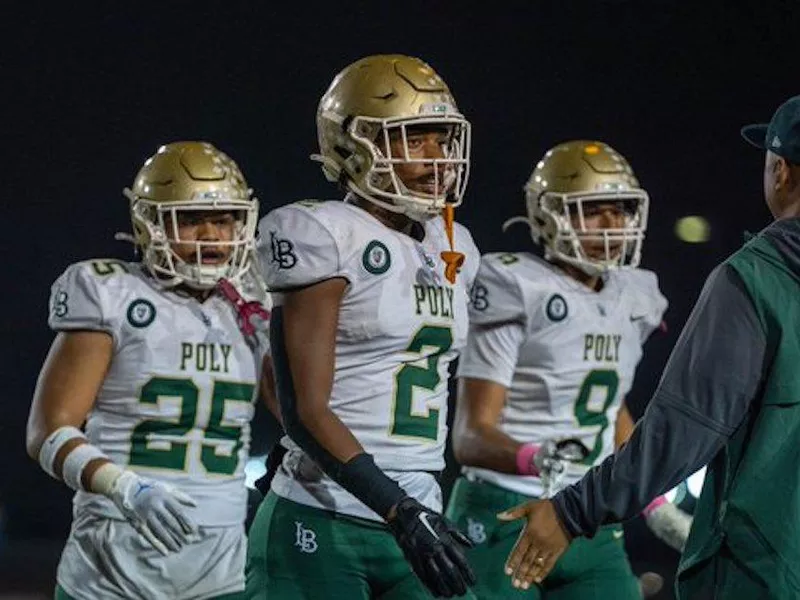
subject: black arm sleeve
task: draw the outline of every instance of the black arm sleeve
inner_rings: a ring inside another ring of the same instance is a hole
[[[370,454],[362,453],[354,457],[346,463],[342,463],[326,450],[313,436],[303,424],[298,414],[296,397],[284,339],[284,321],[281,307],[275,307],[272,312],[270,326],[270,340],[275,378],[276,390],[286,431],[290,438],[308,454],[325,473],[380,516],[386,517],[390,509],[406,496],[403,489],[376,466]]]
[[[629,440],[618,452],[587,473],[582,480],[560,492],[553,499],[556,511],[569,532],[574,535],[593,535],[599,526],[635,517],[654,498],[673,487],[712,459],[743,422],[759,389],[766,352],[766,336],[739,276],[729,265],[721,265],[712,272],[674,348],[653,398]]]

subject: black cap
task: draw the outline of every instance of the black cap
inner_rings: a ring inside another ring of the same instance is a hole
[[[745,126],[741,130],[741,135],[750,143],[759,148],[773,152],[793,164],[800,165],[800,95],[791,98],[782,104],[775,112],[769,124],[754,124]]]

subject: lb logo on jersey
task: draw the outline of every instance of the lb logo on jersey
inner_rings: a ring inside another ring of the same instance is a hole
[[[272,258],[272,262],[277,264],[279,269],[291,269],[297,264],[297,257],[294,251],[294,245],[290,240],[278,238],[274,232],[270,232],[270,241]]]
[[[362,256],[362,262],[363,266],[369,273],[377,275],[385,273],[391,267],[391,257],[388,249],[385,244],[377,240],[372,240],[366,247]]]
[[[473,285],[470,291],[470,300],[474,309],[481,312],[485,311],[489,307],[488,294],[487,288],[483,285],[476,282]]]
[[[140,298],[133,301],[129,306],[127,312],[127,320],[134,328],[143,328],[149,326],[155,318],[156,314],[156,310],[153,304],[148,300]]]
[[[564,297],[559,294],[554,294],[548,301],[546,307],[546,314],[549,319],[554,322],[560,322],[566,318],[568,314],[568,307]]]
[[[67,302],[68,300],[68,294],[63,289],[59,288],[53,298],[52,312],[54,316],[61,318],[67,315],[69,311]]]

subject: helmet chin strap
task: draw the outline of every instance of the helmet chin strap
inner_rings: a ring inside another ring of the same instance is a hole
[[[183,263],[175,266],[175,270],[182,279],[183,284],[193,289],[206,290],[214,288],[220,279],[226,277],[228,270],[228,265],[216,266],[212,269],[204,270],[202,266]]]
[[[451,204],[447,204],[443,210],[443,216],[447,238],[450,246],[450,250],[441,252],[440,256],[445,263],[445,277],[451,284],[455,284],[458,271],[465,261],[465,254],[455,251],[454,246],[454,235],[453,231],[454,221],[454,208]]]

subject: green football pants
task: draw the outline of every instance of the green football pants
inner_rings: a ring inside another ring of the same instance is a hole
[[[638,581],[632,571],[625,552],[622,526],[603,527],[593,539],[580,538],[575,539],[540,587],[534,586],[525,591],[512,587],[511,578],[504,573],[505,562],[515,543],[523,526],[523,521],[505,522],[497,520],[496,514],[532,499],[483,481],[470,481],[460,476],[453,489],[446,514],[462,531],[466,532],[476,546],[466,554],[476,573],[478,582],[474,589],[475,595],[481,600],[641,600],[641,594]]]

